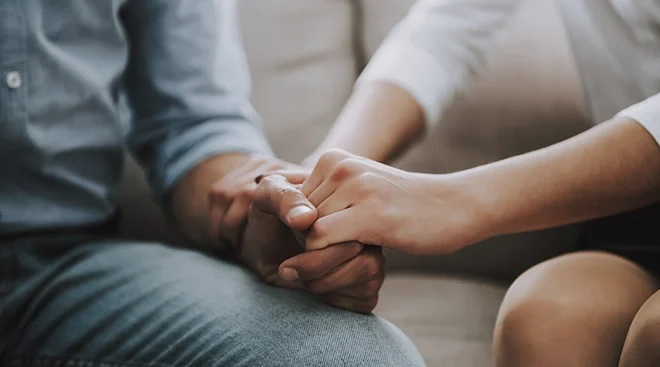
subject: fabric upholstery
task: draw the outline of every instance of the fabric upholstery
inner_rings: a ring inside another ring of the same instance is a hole
[[[266,131],[275,152],[280,157],[297,163],[313,150],[326,133],[349,96],[357,73],[354,51],[353,29],[354,13],[352,3],[348,1],[270,0],[240,0],[243,35],[253,78],[253,103],[265,120]]]
[[[409,336],[424,358],[428,366],[476,367],[491,367],[491,352],[492,332],[499,306],[506,289],[505,285],[481,279],[426,275],[395,274],[387,277],[381,293],[381,300],[375,312],[398,326]]]

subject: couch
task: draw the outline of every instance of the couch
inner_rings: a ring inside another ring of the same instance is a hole
[[[333,122],[349,95],[360,71],[394,24],[403,17],[414,0],[239,0],[244,41],[253,78],[253,103],[263,117],[265,129],[275,152],[284,159],[298,162],[318,144]],[[440,173],[463,169],[546,146],[587,129],[590,125],[581,105],[582,98],[562,23],[554,0],[526,0],[504,32],[501,45],[489,55],[489,66],[456,101],[439,126],[395,165],[411,170]],[[376,313],[397,324],[415,342],[429,366],[487,366],[491,364],[491,335],[498,308],[510,281],[532,265],[573,248],[580,227],[570,227],[494,238],[450,256],[423,258],[388,252],[388,275]],[[169,230],[151,200],[142,175],[133,162],[129,160],[121,190],[122,230],[127,237],[176,243],[182,240]]]

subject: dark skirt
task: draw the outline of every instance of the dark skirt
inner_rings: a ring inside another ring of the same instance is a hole
[[[660,276],[660,203],[647,207],[613,216],[590,221],[585,226],[581,235],[579,245],[581,249],[599,250],[606,251],[626,258],[645,268],[656,276]]]

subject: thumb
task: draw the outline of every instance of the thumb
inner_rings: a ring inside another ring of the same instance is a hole
[[[299,190],[282,176],[278,175],[269,175],[262,178],[258,185],[253,204],[258,209],[278,216],[290,229],[303,230],[310,228],[317,218],[318,214],[316,209]]]

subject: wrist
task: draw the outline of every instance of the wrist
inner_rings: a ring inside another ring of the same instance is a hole
[[[281,168],[277,159],[267,156],[244,153],[227,153],[208,158],[197,165],[178,183],[172,193],[171,207],[177,224],[190,239],[201,244],[216,243],[217,239],[212,237],[210,232],[211,200],[210,195],[212,187],[223,179],[237,170],[248,165],[257,166],[263,166],[264,171]],[[228,186],[240,185],[241,180],[236,179],[235,182],[227,182]],[[233,190],[239,192],[241,190]]]
[[[448,222],[453,228],[449,229],[459,232],[457,243],[457,250],[497,235],[501,234],[497,210],[493,210],[492,191],[490,185],[483,185],[468,175],[459,172],[448,174],[417,174],[423,176],[419,178],[425,187],[436,210],[435,214],[437,218],[449,218]],[[441,238],[447,235],[442,233],[434,233],[435,238]],[[437,226],[438,230],[445,231],[447,226]]]

